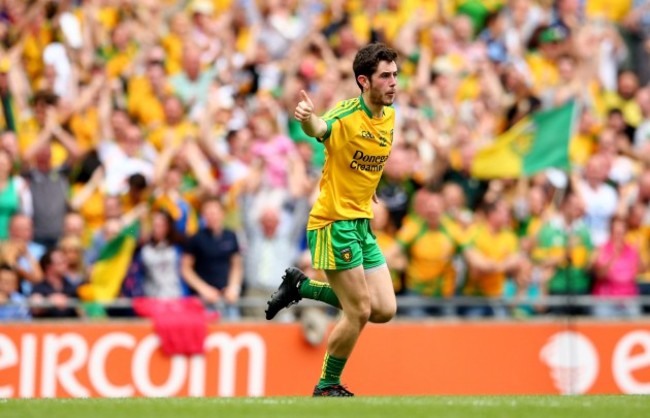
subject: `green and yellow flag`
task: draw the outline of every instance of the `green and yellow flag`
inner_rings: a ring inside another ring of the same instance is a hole
[[[114,300],[119,294],[122,283],[129,269],[136,246],[139,233],[139,222],[135,222],[125,228],[115,237],[104,246],[97,261],[93,267],[90,278],[89,283],[80,287],[78,292],[81,299],[86,301],[107,302]]]
[[[523,119],[498,137],[493,144],[478,151],[475,157],[470,171],[474,177],[483,179],[500,178],[514,178],[531,175],[547,168],[553,167],[565,170],[569,170],[569,143],[572,133],[576,110],[576,102],[570,102],[564,105],[549,110],[536,112]]]

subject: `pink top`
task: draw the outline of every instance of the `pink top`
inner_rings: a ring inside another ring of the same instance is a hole
[[[267,141],[261,140],[255,141],[251,147],[251,151],[254,156],[262,159],[264,163],[266,177],[271,187],[276,187],[283,188],[287,186],[288,161],[288,157],[295,149],[294,143],[287,137],[283,135],[277,135]]]
[[[636,249],[628,244],[624,244],[619,255],[603,275],[597,277],[593,292],[594,295],[607,296],[634,296],[638,294],[636,279],[639,270],[640,258]],[[600,249],[598,258],[596,261],[596,268],[602,268],[608,264],[614,255],[614,246],[612,242],[608,241]]]

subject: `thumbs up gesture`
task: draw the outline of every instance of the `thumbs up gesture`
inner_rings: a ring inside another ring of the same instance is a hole
[[[295,109],[294,115],[297,120],[301,122],[305,122],[310,119],[314,111],[314,106],[312,101],[305,91],[300,90],[301,100],[298,104]]]

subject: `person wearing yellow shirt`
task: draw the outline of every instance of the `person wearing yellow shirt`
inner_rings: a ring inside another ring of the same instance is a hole
[[[181,193],[182,177],[182,172],[177,168],[172,166],[169,169],[159,189],[154,192],[152,210],[163,210],[170,214],[174,221],[176,229],[187,236],[191,236],[197,232],[199,228],[197,213],[190,203],[184,197]]]
[[[128,190],[120,196],[121,204],[125,212],[129,212],[149,200],[150,195],[150,191],[146,177],[138,172],[129,176],[127,181],[128,185]]]
[[[67,162],[75,162],[81,155],[82,151],[78,145],[76,139],[69,132],[62,128],[57,109],[58,98],[54,93],[47,91],[38,91],[34,97],[33,103],[34,116],[21,121],[18,126],[18,144],[21,155],[24,161],[30,162],[42,147],[46,145],[51,149],[51,166],[57,168]]]
[[[371,203],[392,147],[395,118],[395,111],[392,107],[398,89],[397,52],[381,43],[372,43],[358,50],[353,63],[356,84],[361,91],[360,96],[340,102],[321,117],[316,115],[313,101],[305,91],[301,91],[302,99],[295,108],[294,115],[300,122],[305,133],[325,143],[326,156],[319,196],[311,211],[307,227],[314,268],[326,270],[328,283],[319,282],[309,278],[296,268],[288,268],[280,286],[269,300],[266,318],[270,321],[281,310],[299,301],[304,297],[319,300],[343,310],[343,314],[330,335],[320,379],[313,391],[315,397],[350,397],[355,395],[341,384],[341,374],[367,322],[385,323],[394,317],[397,305],[389,270],[386,261],[370,229],[369,220],[373,216]]]
[[[532,256],[535,265],[542,270],[541,281],[544,287],[543,292],[553,295],[582,295],[589,294],[592,280],[590,273],[594,249],[590,231],[584,221],[585,207],[582,198],[577,193],[568,190],[560,203],[558,212],[549,218],[541,228]],[[587,311],[583,308],[567,306],[556,306],[549,308],[549,312],[560,314],[583,314]]]
[[[597,146],[597,138],[599,131],[599,126],[591,109],[585,108],[580,115],[578,123],[577,131],[570,141],[569,146],[569,155],[571,163],[573,167],[584,167],[591,156],[596,152]]]
[[[185,41],[189,36],[191,28],[191,24],[189,16],[183,12],[178,12],[173,15],[170,20],[170,32],[161,39],[161,44],[165,51],[166,58],[165,63],[167,74],[174,75],[182,71],[182,67],[183,53]]]
[[[158,151],[162,151],[165,147],[172,146],[178,146],[184,142],[187,138],[195,138],[198,134],[198,129],[196,125],[185,118],[185,111],[181,101],[177,96],[167,96],[163,101],[163,108],[165,119],[163,124],[152,132],[149,137],[149,141]]]
[[[132,70],[132,65],[139,49],[132,39],[131,27],[125,22],[121,22],[111,31],[110,43],[100,48],[99,53],[105,64],[107,74],[110,79],[114,79]]]
[[[462,289],[462,294],[466,296],[476,296],[492,298],[502,297],[508,275],[517,276],[527,274],[530,269],[530,264],[526,256],[520,251],[517,237],[511,227],[510,207],[504,200],[498,200],[483,205],[484,220],[476,224],[471,232],[472,240],[466,247],[464,254],[468,264],[468,272],[466,281]],[[495,307],[487,305],[473,305],[461,307],[461,314],[466,317],[489,316],[504,317],[507,313],[503,307]]]
[[[161,60],[149,59],[146,64],[146,71],[144,75],[130,78],[127,89],[128,103],[127,108],[130,115],[141,124],[146,127],[151,127],[165,122],[165,113],[163,103],[164,97],[171,92],[167,82],[164,66]]]
[[[402,254],[409,260],[405,263],[405,280],[406,294],[427,298],[448,298],[454,294],[456,273],[453,263],[453,258],[458,249],[455,241],[449,231],[445,227],[443,222],[444,210],[444,201],[440,193],[426,193],[425,197],[426,203],[423,207],[421,223],[413,222],[405,223],[397,234],[397,242]],[[403,314],[412,317],[423,317],[451,313],[447,310],[431,307],[422,307],[417,306],[403,308]]]
[[[567,49],[567,42],[568,36],[567,29],[559,25],[553,25],[539,31],[536,36],[533,36],[533,43],[537,43],[537,49],[528,53],[525,58],[526,62],[531,74],[532,90],[537,94],[542,94],[545,90],[558,84],[559,80],[559,72],[557,64],[557,60]]]
[[[442,185],[441,194],[444,200],[445,210],[445,214],[442,219],[443,225],[450,234],[458,246],[463,247],[469,243],[470,237],[469,231],[474,217],[473,212],[466,206],[466,198],[462,187],[458,183],[448,182]]]
[[[505,72],[505,85],[506,89],[512,92],[513,97],[512,104],[506,110],[505,129],[508,129],[527,116],[541,108],[541,101],[531,87],[530,80],[527,73],[521,68],[516,65],[510,65]]]
[[[104,201],[106,197],[105,191],[102,184],[104,180],[104,170],[101,166],[97,166],[91,173],[90,177],[88,177],[90,166],[82,168],[82,172],[71,187],[71,191],[70,208],[80,214],[84,219],[86,226],[93,234],[103,226],[105,220]],[[84,166],[88,164],[81,164]]]
[[[616,22],[621,22],[631,9],[632,7],[633,0],[620,0],[616,1],[602,0],[590,0],[585,2],[585,8],[584,12],[587,18],[598,20],[606,20]]]
[[[390,257],[388,253],[394,247],[397,242],[393,232],[391,234],[391,224],[388,210],[385,204],[380,200],[377,202],[373,202],[373,218],[370,223],[370,225],[376,237],[377,242],[380,248],[385,254],[388,267],[390,271],[394,289],[396,294],[402,293],[404,289],[402,277],[399,264],[401,260],[397,260],[396,257]]]
[[[44,16],[38,14],[31,18],[27,27],[24,32],[23,51],[23,57],[24,67],[27,74],[27,78],[34,89],[43,74],[44,69],[43,52],[47,46],[54,41],[54,32],[51,23],[44,18]]]
[[[618,75],[617,91],[612,91],[606,92],[603,96],[603,100],[607,111],[615,109],[619,109],[622,113],[626,123],[636,128],[643,119],[641,109],[636,99],[636,94],[639,89],[639,81],[637,75],[631,71],[623,71]]]

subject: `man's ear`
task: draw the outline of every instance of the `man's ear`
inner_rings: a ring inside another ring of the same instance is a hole
[[[368,90],[370,87],[370,81],[368,77],[364,75],[359,75],[357,78],[357,80],[362,87],[364,92]]]

